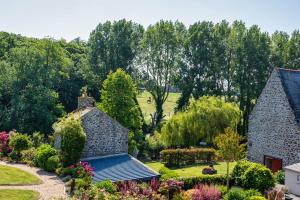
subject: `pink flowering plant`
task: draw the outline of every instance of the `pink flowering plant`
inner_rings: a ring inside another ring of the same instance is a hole
[[[77,164],[71,165],[64,169],[64,174],[69,175],[70,175],[74,178],[81,178],[94,176],[93,175],[94,168],[87,162],[78,162]]]
[[[194,191],[192,195],[192,200],[217,200],[221,199],[221,192],[215,186],[211,185],[207,185],[199,184],[194,187]]]
[[[9,145],[9,133],[5,132],[0,132],[0,157],[1,155],[3,156],[7,156],[8,154],[9,153],[10,153],[12,149]]]

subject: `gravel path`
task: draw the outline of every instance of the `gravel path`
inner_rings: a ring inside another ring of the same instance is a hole
[[[42,180],[42,183],[37,185],[12,186],[0,186],[0,189],[26,189],[38,191],[40,194],[40,199],[43,200],[48,200],[54,198],[62,197],[63,198],[67,196],[65,193],[64,188],[64,184],[54,173],[50,173],[35,167],[30,167],[26,165],[20,164],[13,164],[0,161],[0,165],[4,165],[18,168],[25,171],[30,173],[36,176]]]

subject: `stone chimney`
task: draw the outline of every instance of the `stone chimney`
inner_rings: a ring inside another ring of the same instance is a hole
[[[78,97],[78,109],[84,109],[88,107],[94,107],[94,105],[95,101],[93,97],[86,96],[88,95],[85,93],[83,93],[82,96]]]

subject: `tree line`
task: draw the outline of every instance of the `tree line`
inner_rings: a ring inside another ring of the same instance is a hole
[[[170,87],[177,87],[182,92],[175,110],[179,111],[185,109],[189,104],[191,97],[198,99],[203,96],[222,96],[229,102],[236,102],[244,113],[239,125],[239,132],[243,134],[247,133],[247,126],[248,116],[274,67],[290,68],[294,69],[300,66],[300,33],[296,29],[290,36],[287,32],[277,31],[271,34],[264,32],[256,25],[247,28],[243,21],[236,21],[230,24],[225,20],[215,24],[207,21],[197,22],[187,27],[182,23],[162,20],[146,28],[137,23],[125,20],[101,23],[91,32],[88,41],[83,41],[77,38],[69,42],[50,38],[39,39],[24,37],[13,33],[0,32],[0,130],[7,130],[16,129],[21,132],[31,133],[35,131],[46,133],[52,133],[52,124],[60,117],[77,108],[77,98],[81,93],[81,88],[86,87],[89,95],[93,96],[97,101],[101,101],[101,91],[108,74],[120,68],[132,77],[138,87],[147,89],[152,96],[157,110],[152,116],[153,126],[158,127],[164,117],[162,106],[168,97]]]

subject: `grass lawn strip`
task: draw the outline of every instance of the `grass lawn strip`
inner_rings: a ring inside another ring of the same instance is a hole
[[[203,168],[208,167],[208,165],[206,164],[193,164],[195,165],[190,165],[178,168],[169,168],[178,174],[180,178],[181,177],[192,177],[204,175],[202,173]],[[217,171],[217,174],[226,175],[226,163],[224,162],[217,162],[214,166],[214,167]],[[162,163],[158,162],[146,162],[145,164],[151,168],[155,171],[158,172],[161,167],[164,166]],[[229,164],[230,168],[230,172],[232,172],[233,169],[236,164],[237,163],[233,162]]]
[[[30,190],[12,189],[0,189],[0,200],[35,200],[39,199],[40,194],[38,192]]]
[[[30,185],[39,184],[43,182],[37,177],[29,173],[17,168],[8,166],[0,165],[0,185]]]

